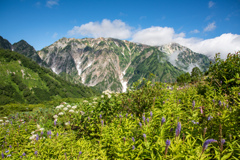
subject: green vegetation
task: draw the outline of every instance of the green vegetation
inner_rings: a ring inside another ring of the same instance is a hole
[[[188,84],[181,86],[158,82],[153,82],[143,79],[133,84],[133,88],[129,89],[126,93],[113,93],[109,91],[105,91],[101,97],[95,97],[83,99],[73,100],[67,103],[60,101],[38,106],[33,107],[29,105],[30,111],[23,109],[25,111],[15,114],[8,114],[0,118],[1,129],[0,132],[1,156],[7,159],[57,159],[61,160],[68,159],[144,159],[191,159],[196,160],[217,159],[221,160],[232,159],[240,159],[240,90],[237,78],[226,86],[222,83],[218,86],[215,85],[214,81],[219,82],[221,80],[214,74],[215,70],[209,69],[209,77],[212,81],[198,81],[194,85]],[[217,63],[211,66],[213,68],[220,64],[221,67],[227,68],[229,59],[233,59],[233,62],[239,63],[239,54],[232,54],[223,63],[217,60]],[[238,65],[233,65],[232,71],[238,71]],[[221,76],[226,77],[227,72],[222,72]],[[16,108],[21,106],[9,105],[9,107]],[[231,73],[234,76],[238,73]],[[18,80],[13,79],[19,84]]]
[[[0,105],[12,103],[27,103],[34,104],[39,103],[43,101],[48,101],[55,97],[62,98],[72,97],[73,98],[87,97],[92,96],[98,94],[98,91],[96,89],[87,87],[80,84],[75,84],[68,82],[64,80],[59,76],[53,73],[48,69],[41,67],[35,62],[24,56],[18,53],[6,50],[0,49],[0,75],[1,73],[0,81],[1,79],[0,88]]]

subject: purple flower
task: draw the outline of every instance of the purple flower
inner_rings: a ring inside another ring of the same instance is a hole
[[[165,101],[163,101],[163,104],[165,104]]]
[[[150,111],[150,115],[152,118],[153,114],[152,111]]]
[[[146,138],[146,134],[143,134],[143,137]]]
[[[2,159],[4,159],[4,153],[3,152],[1,153]]]
[[[5,153],[8,153],[9,151],[10,150],[6,150]]]
[[[195,101],[193,99],[192,106],[195,107]]]
[[[179,104],[181,101],[181,99],[179,99]]]
[[[165,123],[166,119],[163,117],[162,116],[161,125],[164,123]]]
[[[25,152],[21,155],[26,156]]]
[[[218,141],[214,139],[209,139],[205,141],[203,145],[203,151],[202,152],[207,149],[209,143],[216,142]]]
[[[135,142],[134,136],[133,138],[132,136],[132,141]]]
[[[79,154],[80,156],[82,153],[82,151],[80,151]]]
[[[56,121],[54,121],[54,126],[56,126]]]
[[[240,96],[240,92],[239,91],[238,96]]]
[[[208,116],[208,121],[212,119],[213,117],[212,116]]]
[[[41,131],[41,137],[43,135],[43,131]]]
[[[128,117],[128,113],[126,113],[126,119]]]
[[[101,121],[102,127],[104,125],[104,121],[102,119]]]
[[[147,122],[149,123],[149,118],[147,118]]]
[[[38,153],[39,152],[35,151],[34,154],[37,155]]]
[[[170,140],[166,140],[166,146],[170,146]]]
[[[170,131],[171,133],[173,130],[173,128],[171,128]]]
[[[142,118],[145,123],[145,116],[142,117]]]
[[[102,118],[102,117],[101,113],[99,117]]]
[[[221,139],[221,144],[224,144],[225,143],[225,139]]]
[[[181,122],[178,122],[176,130],[176,136],[177,138],[180,134],[181,130]]]
[[[12,148],[11,144],[10,146],[9,144],[9,148]]]
[[[7,156],[7,157],[11,157],[11,154],[10,154],[8,155]]]
[[[135,148],[134,144],[132,147],[133,151]]]
[[[215,102],[214,98],[213,100],[212,100],[214,104]]]
[[[122,118],[122,115],[120,113],[119,118]]]
[[[139,124],[141,128],[142,126],[141,122],[140,121]]]
[[[127,138],[123,137],[124,142],[127,140],[125,139]]]
[[[59,134],[59,133],[57,133],[56,135],[58,138]]]
[[[219,99],[218,103],[221,107],[221,101]]]

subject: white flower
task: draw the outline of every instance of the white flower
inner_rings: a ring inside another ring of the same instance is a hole
[[[56,109],[60,109],[61,107],[62,106],[57,106]]]
[[[65,122],[65,124],[66,126],[70,124],[69,122]]]
[[[101,98],[104,98],[104,95],[101,95]]]
[[[31,134],[33,135],[35,132],[36,131],[32,131]]]
[[[98,99],[96,98],[93,99],[94,101]]]
[[[85,113],[86,112],[80,111],[80,112],[83,116]]]
[[[32,140],[35,139],[37,135],[35,134],[34,134],[28,139]]]
[[[53,118],[56,119],[59,117],[56,115],[54,115]]]
[[[57,119],[54,119],[54,121],[57,121]]]
[[[71,105],[67,105],[67,108],[71,108]]]
[[[0,118],[0,122],[3,122],[2,118],[1,120]]]
[[[72,106],[72,109],[76,109],[78,107],[76,106]]]
[[[89,105],[92,105],[92,103],[89,103]]]
[[[97,104],[99,102],[92,102],[93,104]]]
[[[88,103],[88,101],[86,100],[82,101],[85,103]]]
[[[62,102],[62,104],[68,104],[66,102]]]
[[[7,117],[2,117],[5,119],[7,119]]]
[[[61,112],[57,115],[63,115],[65,113]]]
[[[10,120],[5,120],[6,123],[10,122],[8,121]]]
[[[69,110],[70,113],[74,113],[74,110],[70,109],[72,110]]]
[[[67,111],[69,109],[66,107],[62,109],[65,111]]]
[[[79,113],[79,111],[74,112],[77,113]]]
[[[42,131],[45,129],[43,128],[38,129],[41,131]]]
[[[37,124],[37,128],[40,129],[41,128],[39,124]]]
[[[108,95],[108,98],[111,98],[111,95]]]

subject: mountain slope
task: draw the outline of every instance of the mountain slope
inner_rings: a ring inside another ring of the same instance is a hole
[[[210,59],[206,56],[205,55],[194,52],[188,48],[180,45],[176,43],[169,43],[171,44],[163,45],[158,47],[159,50],[168,54],[168,60],[171,64],[184,71],[190,73],[194,67],[198,67],[203,71],[205,72],[208,68],[210,64]]]
[[[149,46],[111,38],[99,38],[95,39],[89,38],[80,39],[68,38],[62,38],[51,45],[42,49],[38,53],[41,59],[57,74],[65,73],[69,74],[75,78],[75,80],[79,80],[83,83],[89,86],[95,86],[102,90],[109,89],[115,91],[125,91],[127,87],[140,78],[148,77],[149,73],[153,73],[157,75],[156,80],[174,82],[177,76],[184,72],[177,68],[172,65],[173,64],[167,62],[168,55],[158,50],[157,47],[153,47]],[[159,60],[154,60],[157,56]]]
[[[0,87],[0,104],[15,103],[38,103],[42,101],[49,100],[52,98],[62,98],[71,97],[75,98],[92,96],[99,93],[99,92],[92,88],[87,87],[80,84],[73,84],[64,80],[57,75],[51,72],[50,70],[40,66],[35,62],[24,56],[18,53],[8,50],[0,49],[0,82],[1,80]]]
[[[6,49],[10,49],[11,51],[12,47],[12,46],[10,42],[2,37],[1,35],[0,37],[0,48]]]

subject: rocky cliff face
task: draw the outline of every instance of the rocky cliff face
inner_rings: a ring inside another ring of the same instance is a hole
[[[168,53],[167,50],[167,46],[154,47],[111,38],[99,38],[95,39],[87,38],[82,39],[66,38],[62,38],[51,45],[42,49],[38,54],[40,57],[55,73],[60,74],[64,72],[74,77],[76,81],[80,80],[80,82],[89,86],[96,86],[102,90],[125,91],[127,87],[139,79],[148,77],[151,72],[157,76],[153,80],[160,81],[174,82],[179,75],[183,72],[180,67],[176,65],[174,66],[170,63],[171,57],[171,51],[173,52],[177,51],[176,47],[183,47],[178,44],[175,48],[171,46]],[[181,52],[183,56],[183,60],[185,55]],[[193,54],[192,50],[190,54]],[[184,50],[180,48],[179,50]]]
[[[171,64],[180,69],[186,72],[191,72],[193,67],[199,67],[202,71],[206,71],[208,68],[210,63],[210,59],[206,56],[202,54],[196,53],[191,50],[188,48],[180,45],[176,43],[169,43],[171,44],[163,45],[158,47],[159,50],[168,54],[168,60]]]

